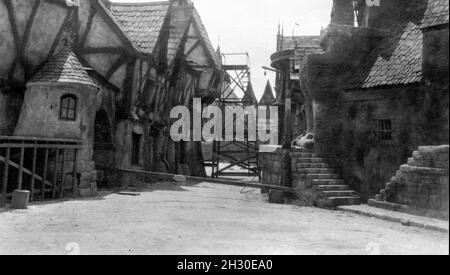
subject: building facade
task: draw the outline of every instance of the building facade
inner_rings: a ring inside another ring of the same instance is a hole
[[[287,98],[291,98],[292,103],[291,107],[292,133],[288,139],[299,136],[307,130],[307,120],[305,108],[305,104],[306,100],[305,95],[301,90],[299,82],[301,70],[305,64],[307,56],[314,53],[319,53],[323,51],[320,45],[320,36],[284,36],[283,31],[279,30],[277,37],[277,51],[271,56],[272,66],[277,70],[275,88],[276,96],[276,100],[275,104],[279,106],[280,117],[284,117],[285,108],[284,104]],[[280,142],[285,139],[285,124],[281,118],[279,125]]]
[[[330,24],[321,37],[320,44],[323,49],[323,53],[309,55],[305,64],[300,73],[300,90],[305,98],[306,126],[308,131],[316,134],[316,150],[326,157],[332,165],[344,177],[344,181],[367,198],[373,198],[397,172],[401,165],[407,163],[412,154],[419,146],[426,145],[437,146],[449,143],[448,128],[449,124],[448,55],[448,0],[381,1],[381,7],[368,7],[364,1],[335,0]],[[440,206],[448,212],[448,170],[439,172],[447,173],[447,180],[427,183],[428,189],[437,189],[432,185],[437,185],[442,192],[432,195],[447,196],[447,200]],[[423,191],[416,190],[409,192],[418,193]]]
[[[186,142],[174,143],[170,138],[170,108],[179,105],[190,106],[193,97],[200,97],[205,105],[213,101],[220,86],[221,66],[199,15],[191,1],[175,1],[127,4],[83,0],[77,1],[8,0],[0,2],[0,52],[4,59],[0,65],[0,136],[20,136],[42,138],[77,139],[83,141],[83,149],[79,151],[80,189],[90,189],[94,194],[99,179],[97,168],[108,167],[179,173],[201,176],[205,175],[200,144]],[[115,181],[126,182],[126,178],[114,178],[108,184],[121,184]]]

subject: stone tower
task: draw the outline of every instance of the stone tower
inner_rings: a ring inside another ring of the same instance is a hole
[[[82,140],[84,149],[78,151],[77,160],[79,170],[81,174],[80,185],[81,189],[95,190],[96,173],[93,158],[94,133],[97,96],[99,89],[75,55],[69,48],[63,48],[48,61],[34,76],[28,83],[19,119],[15,129],[14,135],[19,136],[44,138],[71,139]]]
[[[352,26],[353,26],[355,22],[354,1],[352,0],[334,0],[333,3],[332,13],[331,18],[331,24],[347,25]]]

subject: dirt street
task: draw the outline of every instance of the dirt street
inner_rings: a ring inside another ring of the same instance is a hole
[[[117,193],[105,192],[93,199],[53,202],[31,206],[29,210],[21,211],[0,211],[0,254],[185,254],[449,254],[448,234],[407,227],[397,224],[364,217],[353,214],[287,205],[270,205],[265,202],[257,190],[202,183],[197,185],[183,186],[176,184],[158,184],[136,193]]]

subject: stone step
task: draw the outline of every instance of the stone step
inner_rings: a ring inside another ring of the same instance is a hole
[[[344,180],[340,179],[314,179],[313,178],[312,183],[314,186],[327,185],[344,185]]]
[[[295,166],[299,169],[312,168],[324,169],[328,168],[328,165],[325,163],[299,163]]]
[[[336,174],[310,174],[306,175],[306,178],[309,179],[315,180],[315,179],[332,180],[338,180],[340,176]]]
[[[296,152],[291,154],[291,158],[295,159],[304,158],[319,158],[317,153],[308,153]]]
[[[317,206],[324,208],[335,208],[340,206],[353,205],[360,205],[361,203],[361,197],[351,196],[349,197],[337,197],[319,198]]]
[[[319,194],[320,197],[356,197],[356,192],[351,190],[343,190],[345,191],[339,190],[332,190],[328,191],[320,191]]]
[[[293,147],[292,152],[292,154],[299,153],[314,153],[314,150],[313,149],[309,149],[297,147]]]
[[[350,187],[347,185],[315,185],[314,188],[317,191],[345,191],[350,190]]]
[[[325,163],[325,160],[322,158],[293,158],[292,161],[298,164],[303,163]]]
[[[301,168],[297,167],[297,171],[298,173],[307,174],[331,174],[334,172],[333,169],[325,168]]]

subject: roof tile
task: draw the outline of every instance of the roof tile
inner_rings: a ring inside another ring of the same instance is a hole
[[[91,86],[98,87],[91,78],[88,74],[86,70],[81,64],[75,54],[68,48],[64,48],[52,57],[50,59],[34,76],[27,84],[37,84],[60,83],[82,84]]]
[[[145,54],[152,54],[157,43],[170,5],[168,1],[166,2],[157,2],[135,3],[128,4],[124,3],[111,3],[110,10],[119,23],[122,29],[130,38],[137,47]]]

